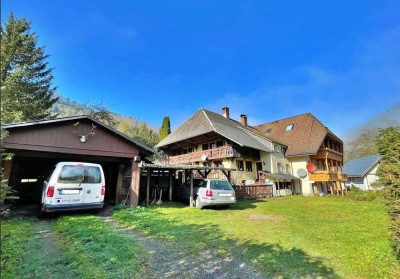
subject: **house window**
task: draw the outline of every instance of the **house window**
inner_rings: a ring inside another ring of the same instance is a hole
[[[222,147],[223,145],[223,141],[217,141],[216,143],[217,147]]]
[[[252,172],[253,171],[252,168],[252,162],[250,161],[246,161],[246,171],[248,172]]]
[[[238,160],[236,161],[237,171],[243,171],[244,167],[244,164],[242,160]]]
[[[286,131],[290,131],[293,130],[294,125],[292,123],[291,125],[287,125],[286,127]]]
[[[208,142],[207,144],[203,144],[202,146],[202,150],[208,150],[209,149]]]

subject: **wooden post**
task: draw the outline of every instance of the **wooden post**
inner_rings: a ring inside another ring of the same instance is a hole
[[[151,170],[149,167],[147,170],[147,177],[146,194],[146,205],[149,206],[150,200],[150,186],[151,174]]]
[[[332,184],[332,182],[329,182],[331,194],[332,196],[334,194]]]
[[[169,201],[172,201],[173,187],[173,171],[171,170],[169,170]]]
[[[190,207],[193,207],[193,170],[190,170]]]
[[[123,165],[119,164],[118,167],[117,185],[116,186],[116,203],[118,203],[121,201],[122,181],[123,183]]]
[[[279,179],[277,179],[277,184],[278,188],[277,192],[278,196],[282,196],[280,194],[280,188]]]
[[[343,190],[341,188],[341,184],[340,181],[336,181],[336,183],[337,195],[339,195],[339,189],[341,189],[341,194],[342,196],[343,194]]]
[[[131,207],[135,207],[138,205],[140,189],[140,169],[138,165],[138,162],[133,162],[132,164],[131,179],[131,183],[129,191],[130,191],[129,196],[129,203]]]

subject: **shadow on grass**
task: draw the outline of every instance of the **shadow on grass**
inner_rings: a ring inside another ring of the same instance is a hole
[[[126,209],[114,212],[113,217],[124,224],[147,234],[170,240],[171,250],[179,254],[183,257],[188,253],[196,255],[196,261],[200,261],[202,266],[208,266],[220,271],[219,276],[228,278],[228,274],[225,274],[233,271],[224,271],[224,264],[220,267],[216,266],[215,260],[222,257],[222,263],[234,258],[237,271],[240,271],[241,267],[249,264],[253,264],[257,271],[268,277],[277,278],[297,278],[301,277],[314,278],[320,277],[327,278],[339,278],[332,268],[326,265],[327,259],[310,256],[302,250],[296,248],[286,249],[278,244],[267,244],[259,243],[250,240],[243,242],[227,237],[216,225],[210,224],[196,224],[196,211],[193,215],[193,220],[188,224],[179,217],[183,214],[192,214],[187,212],[179,212],[179,210],[173,214],[166,214],[154,207],[149,208],[135,209]],[[203,252],[213,253],[213,251],[218,251],[218,257],[213,256],[209,257]]]

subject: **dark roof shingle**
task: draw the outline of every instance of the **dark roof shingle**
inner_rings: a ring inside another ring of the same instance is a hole
[[[261,134],[266,135],[273,140],[277,140],[288,146],[287,155],[290,156],[312,154],[316,154],[323,141],[328,134],[342,143],[342,141],[310,113],[303,114],[255,126]],[[289,131],[286,131],[286,127],[293,124],[293,129]]]
[[[257,130],[251,127],[242,125],[241,123],[205,109],[200,109],[190,118],[186,121],[156,146],[161,147],[200,135],[210,132],[215,132],[239,145],[265,151],[269,151],[273,150],[272,141],[266,137],[259,134]]]

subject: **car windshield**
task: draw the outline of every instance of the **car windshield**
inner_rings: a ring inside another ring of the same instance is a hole
[[[213,190],[233,190],[233,189],[231,185],[228,181],[220,180],[222,181],[210,181],[210,189]]]

